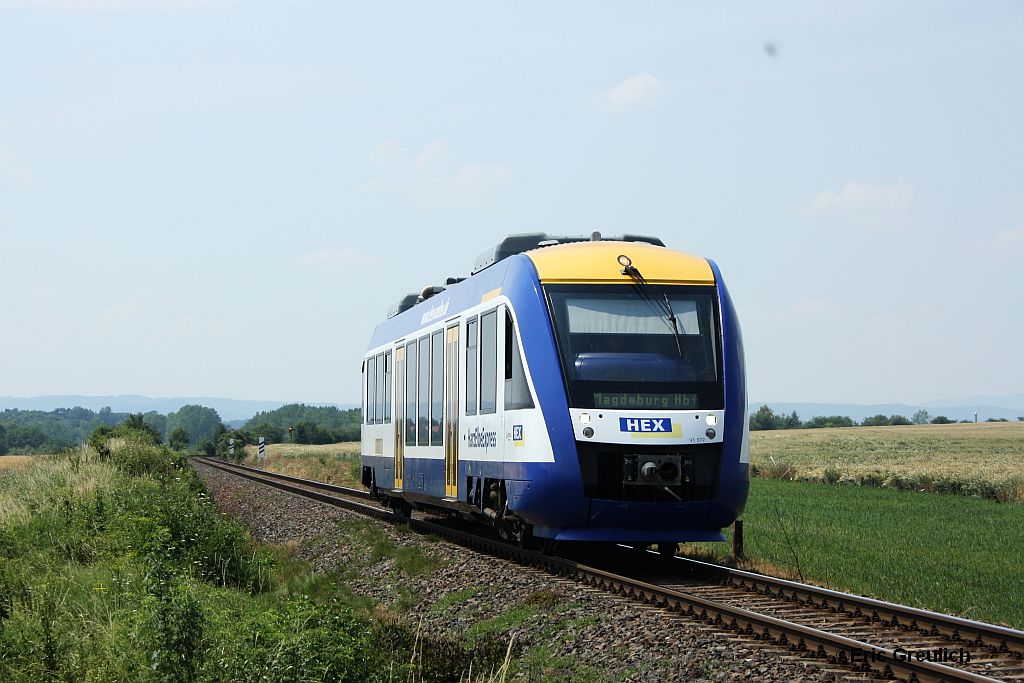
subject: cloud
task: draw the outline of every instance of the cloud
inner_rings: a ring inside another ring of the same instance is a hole
[[[820,192],[811,202],[803,204],[798,207],[801,213],[813,216],[830,216],[834,215],[890,213],[901,212],[909,207],[913,199],[913,188],[909,181],[902,178],[892,185],[873,185],[869,183],[849,182],[840,191],[828,190]]]
[[[410,155],[404,143],[398,139],[388,139],[376,145],[370,155],[370,161],[375,170],[375,176],[358,184],[358,191],[367,194],[397,195],[410,201],[419,211],[460,211],[480,207],[493,200],[502,189],[511,183],[512,171],[507,165],[471,161],[457,162],[454,151],[445,139],[434,139],[422,146],[414,155]]]
[[[375,264],[380,260],[373,255],[369,255],[354,247],[343,247],[339,248],[327,247],[321,249],[308,252],[297,257],[295,261],[297,267],[304,271],[314,271],[326,269],[339,269],[343,267],[350,267],[355,264]]]
[[[426,144],[419,152],[416,156],[414,164],[417,169],[422,170],[436,163],[444,157],[448,150],[448,144],[446,140],[440,139],[435,139]]]
[[[1024,256],[1024,220],[1020,220],[1016,227],[1003,229],[988,237],[978,238],[964,244],[962,252],[966,257],[980,261],[993,262],[1007,261],[1011,259],[1015,260],[1020,256]]]
[[[650,109],[657,105],[661,94],[662,88],[660,81],[650,74],[642,73],[626,79],[621,83],[611,88],[596,99],[595,105],[599,108],[614,113],[619,113],[632,109],[643,108]]]
[[[1016,228],[1000,230],[992,239],[989,245],[990,254],[996,255],[1014,252],[1018,250],[1024,249],[1024,221],[1021,221]]]
[[[508,167],[500,165],[487,165],[473,162],[462,165],[453,173],[422,178],[414,187],[415,206],[423,210],[464,210],[482,206],[488,201],[502,188],[510,183],[512,174]]]
[[[400,162],[407,156],[407,152],[401,140],[397,139],[387,139],[377,144],[370,153],[370,160],[376,169],[384,169],[398,162]]]

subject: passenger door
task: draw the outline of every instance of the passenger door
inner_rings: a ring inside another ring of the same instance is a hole
[[[394,452],[394,489],[403,490],[404,468],[404,461],[406,396],[405,398],[406,386],[405,347],[399,344],[395,350],[395,365],[393,374],[394,388],[394,425],[395,429]]]
[[[445,409],[444,413],[445,447],[445,497],[453,499],[458,499],[458,459],[459,437],[459,414],[460,402],[459,397],[460,369],[459,324],[447,327],[445,359]]]

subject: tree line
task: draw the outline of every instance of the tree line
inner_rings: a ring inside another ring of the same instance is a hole
[[[919,410],[910,418],[896,414],[888,416],[881,414],[865,418],[859,423],[847,416],[836,415],[830,416],[817,416],[805,421],[800,419],[795,410],[789,415],[775,413],[769,406],[763,405],[749,418],[750,430],[771,430],[868,426],[918,425],[927,424],[951,424],[957,422],[943,415],[932,416],[925,410]],[[986,422],[1007,422],[1007,418],[988,418]],[[970,419],[959,422],[970,423]],[[1024,416],[1017,419],[1024,422]]]
[[[242,444],[254,443],[261,435],[269,443],[289,442],[307,444],[318,444],[359,440],[360,410],[356,409],[343,411],[333,407],[316,407],[291,403],[276,410],[258,413],[240,429],[234,431],[224,423],[215,409],[199,405],[187,405],[166,415],[155,412],[141,414],[115,413],[108,406],[96,412],[80,407],[44,411],[8,409],[0,412],[0,455],[54,453],[83,444],[100,428],[110,430],[122,424],[144,425],[160,443],[169,445],[176,450],[190,450],[211,454],[226,450],[227,439],[234,438]]]

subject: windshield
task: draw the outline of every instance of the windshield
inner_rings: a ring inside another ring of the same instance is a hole
[[[717,409],[722,407],[722,391],[719,376],[716,291],[713,287],[694,287],[636,284],[632,285],[550,285],[546,287],[571,406],[579,408],[632,409]]]

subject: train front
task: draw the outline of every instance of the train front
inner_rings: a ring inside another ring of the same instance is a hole
[[[719,270],[713,262],[652,245],[620,242],[598,242],[552,247],[531,252],[549,313],[571,422],[572,447],[555,450],[576,455],[573,463],[562,457],[558,469],[570,468],[581,480],[587,513],[583,526],[565,526],[549,534],[561,540],[643,541],[665,543],[724,540],[721,531],[741,514],[749,488],[749,441],[743,349],[738,319]]]

